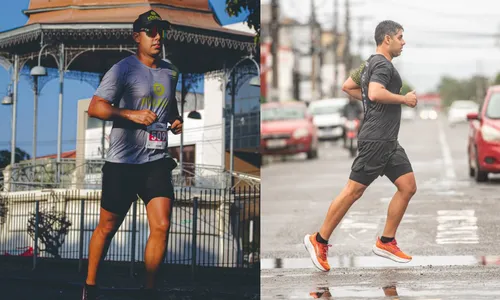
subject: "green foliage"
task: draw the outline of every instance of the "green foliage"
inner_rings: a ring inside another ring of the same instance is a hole
[[[0,150],[0,169],[2,169],[6,167],[6,166],[10,164],[11,154],[12,153],[8,150]],[[31,159],[30,155],[28,153],[21,149],[16,147],[15,160],[16,163],[23,160],[27,160]]]
[[[250,29],[253,29],[257,33],[255,42],[258,44],[260,35],[260,0],[226,0],[226,11],[229,16],[237,16],[245,11],[249,11],[249,15],[246,20]]]
[[[413,91],[414,89],[410,84],[404,81],[403,82],[400,94],[402,95],[406,95],[409,92]]]
[[[448,107],[453,101],[458,100],[474,100],[479,103],[485,95],[488,84],[488,78],[481,76],[475,76],[470,78],[464,79],[458,79],[448,76],[443,76],[438,86],[438,90],[444,107]]]
[[[500,72],[498,73],[497,74],[492,84],[495,85],[500,85]]]

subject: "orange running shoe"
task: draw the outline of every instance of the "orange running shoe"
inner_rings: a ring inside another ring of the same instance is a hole
[[[311,297],[315,299],[326,298],[330,299],[330,297],[332,297],[331,293],[329,292],[329,288],[319,288],[320,291],[312,292],[310,294]]]
[[[412,257],[406,254],[400,250],[395,239],[391,242],[387,243],[382,243],[378,237],[376,243],[373,247],[373,252],[377,255],[390,259],[396,262],[402,263],[406,263],[412,261]]]
[[[307,234],[304,238],[304,244],[311,257],[313,264],[320,270],[326,272],[330,270],[330,267],[327,260],[328,254],[328,249],[331,245],[324,244],[317,242],[316,238],[317,232],[311,235]]]

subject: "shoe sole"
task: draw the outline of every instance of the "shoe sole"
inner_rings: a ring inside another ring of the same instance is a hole
[[[374,253],[375,254],[382,257],[387,258],[396,262],[401,263],[407,263],[411,261],[411,259],[402,258],[395,255],[385,250],[378,248],[375,244],[372,249]]]
[[[321,271],[326,272],[330,271],[328,270],[327,270],[322,266],[321,265],[317,259],[316,252],[315,254],[314,248],[311,242],[310,241],[310,235],[309,234],[304,237],[304,245],[306,249],[309,253],[312,261],[315,267]]]

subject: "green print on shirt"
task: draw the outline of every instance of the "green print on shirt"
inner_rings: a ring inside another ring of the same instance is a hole
[[[145,97],[141,99],[141,106],[151,107],[153,109],[167,106],[169,100],[165,97],[162,97],[165,91],[165,89],[163,85],[159,83],[155,83],[153,86],[153,90],[154,94],[158,97],[150,97],[152,96]]]

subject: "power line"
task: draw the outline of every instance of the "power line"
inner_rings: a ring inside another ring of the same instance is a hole
[[[453,18],[462,19],[474,19],[495,18],[499,18],[500,14],[477,14],[477,15],[454,13],[440,11],[436,11],[428,8],[431,5],[421,6],[417,6],[405,4],[402,4],[401,1],[389,0],[381,0],[393,3],[395,7],[399,7],[406,8],[412,10],[419,10],[427,13],[439,15],[441,17]]]

